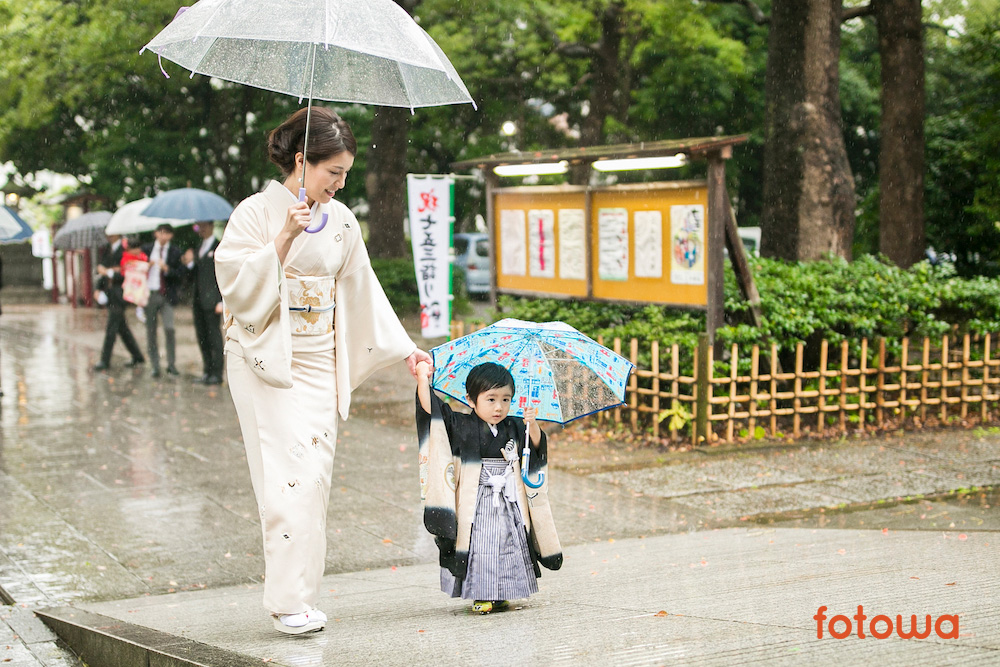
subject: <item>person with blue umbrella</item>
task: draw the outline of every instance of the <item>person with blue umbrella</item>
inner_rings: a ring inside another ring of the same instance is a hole
[[[508,608],[510,599],[526,598],[538,591],[539,564],[554,571],[561,567],[563,556],[548,504],[544,470],[547,456],[547,439],[537,422],[538,410],[529,403],[522,409],[523,419],[510,416],[516,389],[513,375],[499,363],[487,362],[472,367],[465,380],[466,401],[474,410],[469,414],[454,411],[431,391],[432,365],[424,363],[417,364],[417,428],[420,445],[421,488],[426,529],[434,535],[440,554],[442,592],[473,601],[473,611],[483,614]],[[527,483],[529,459],[523,459],[524,470],[519,469],[519,448],[527,435],[525,446],[533,451],[531,472],[538,474],[540,481],[531,488]]]

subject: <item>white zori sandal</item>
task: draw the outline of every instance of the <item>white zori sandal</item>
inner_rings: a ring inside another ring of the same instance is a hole
[[[321,611],[317,609],[312,609],[305,612],[296,614],[286,614],[272,615],[272,621],[276,630],[283,633],[295,635],[310,632],[323,630],[327,619],[326,615]]]

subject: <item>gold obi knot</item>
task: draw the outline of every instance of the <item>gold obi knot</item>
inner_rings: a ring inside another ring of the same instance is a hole
[[[288,289],[289,307],[291,318],[291,334],[296,335],[324,335],[332,332],[335,303],[335,278],[331,276],[286,276],[286,284]]]

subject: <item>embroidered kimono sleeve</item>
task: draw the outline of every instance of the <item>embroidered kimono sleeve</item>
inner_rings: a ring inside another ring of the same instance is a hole
[[[238,326],[238,339],[244,358],[253,372],[269,385],[286,388],[291,386],[291,338],[287,291],[282,267],[272,239],[267,238],[266,208],[250,199],[241,203],[234,211],[227,226],[222,240],[215,252],[216,277],[226,307]]]
[[[417,395],[416,402],[416,417],[419,447],[418,456],[421,490],[421,498],[424,503],[424,523],[427,530],[441,540],[438,544],[444,558],[446,552],[453,553],[457,530],[456,502],[457,470],[455,463],[455,453],[457,444],[453,442],[444,417],[445,411],[450,419],[454,413],[431,391],[431,414],[424,411]]]
[[[406,358],[416,349],[392,308],[374,272],[356,220],[347,210],[347,216],[343,231],[351,245],[345,251],[344,260],[336,280],[336,305],[334,313],[334,333],[335,337],[339,410],[342,419],[347,419],[351,392],[374,372]]]

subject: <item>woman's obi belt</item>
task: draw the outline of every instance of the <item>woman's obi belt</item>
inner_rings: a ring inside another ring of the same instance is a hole
[[[293,335],[324,335],[333,332],[333,320],[335,305],[335,278],[331,276],[286,276],[286,283],[288,288],[289,306],[291,317],[291,331]]]

